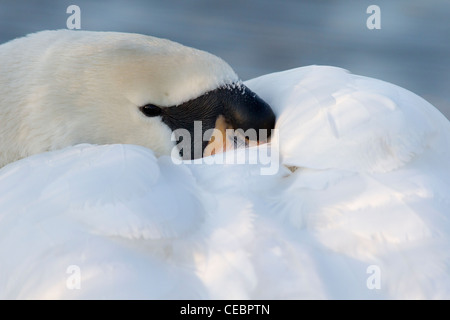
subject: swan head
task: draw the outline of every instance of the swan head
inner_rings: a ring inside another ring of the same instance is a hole
[[[15,153],[23,156],[82,143],[105,144],[115,143],[134,144],[150,148],[158,155],[170,155],[181,138],[173,132],[188,132],[194,137],[199,124],[202,136],[199,153],[198,140],[192,139],[190,151],[180,154],[187,159],[202,156],[210,140],[204,138],[208,131],[218,126],[222,128],[268,130],[268,137],[275,124],[275,116],[270,106],[244,85],[230,66],[217,56],[167,40],[138,34],[60,30],[41,32],[0,45],[0,59],[5,68],[6,79],[0,79],[4,85],[13,84],[17,87],[2,107],[7,110],[0,122],[5,122],[12,117],[11,102],[20,110],[20,120],[10,124],[10,130],[16,130],[15,135],[0,132],[4,139],[22,148]]]

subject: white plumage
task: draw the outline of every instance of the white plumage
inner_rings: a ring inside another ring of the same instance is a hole
[[[156,158],[151,150],[133,145],[80,145],[23,159],[0,169],[0,298],[144,298],[263,299],[344,298],[395,299],[450,298],[450,123],[435,108],[416,95],[389,83],[353,75],[339,68],[311,66],[260,77],[245,83],[275,108],[280,142],[272,141],[272,152],[280,149],[282,166],[276,175],[261,175],[260,164],[185,164],[177,165],[167,156]],[[72,276],[70,266],[80,267],[80,289],[72,289],[69,282]],[[380,277],[380,288],[369,285],[374,266]],[[297,167],[292,173],[286,166]]]
[[[1,147],[0,166],[27,156],[86,142],[98,144],[118,143],[142,145],[153,150],[157,155],[170,154],[175,144],[171,139],[172,130],[158,118],[145,117],[138,108],[150,103],[162,107],[176,106],[219,87],[239,82],[238,77],[227,63],[214,55],[167,40],[144,35],[127,33],[58,30],[40,32],[0,45],[0,141]]]

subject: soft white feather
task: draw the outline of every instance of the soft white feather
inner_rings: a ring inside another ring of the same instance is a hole
[[[337,68],[312,66],[269,75],[247,82],[248,86],[271,104],[277,113],[280,139],[271,141],[273,151],[280,150],[282,164],[275,175],[261,175],[262,164],[231,164],[184,163],[176,165],[167,157],[156,158],[152,152],[142,147],[126,145],[92,146],[83,145],[34,156],[11,164],[0,170],[0,280],[0,298],[190,298],[243,299],[355,298],[390,299],[450,298],[450,177],[449,158],[450,124],[437,110],[419,97],[399,87],[373,79],[356,76]],[[75,264],[81,268],[81,290],[70,290],[67,286],[67,267]],[[371,265],[380,269],[382,287],[371,290],[367,285]],[[298,167],[293,173],[284,166]],[[229,151],[242,155],[245,150]]]
[[[0,142],[2,149],[0,156],[0,166],[30,155],[86,142],[98,144],[117,143],[142,145],[151,149],[158,155],[171,153],[175,142],[171,142],[172,131],[158,119],[145,117],[137,108],[149,103],[164,107],[175,106],[222,86],[237,82],[238,78],[230,66],[221,59],[204,51],[193,49],[171,41],[143,35],[126,33],[59,30],[40,32],[2,44],[0,49]]]

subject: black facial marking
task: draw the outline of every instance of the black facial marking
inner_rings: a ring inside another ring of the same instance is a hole
[[[185,159],[193,159],[202,154],[209,141],[202,141],[201,144],[194,144],[194,121],[202,121],[201,140],[206,130],[214,128],[217,119],[220,115],[224,116],[226,121],[230,124],[233,129],[255,129],[258,134],[260,129],[267,129],[269,138],[270,132],[275,126],[275,116],[270,106],[249,89],[243,85],[237,86],[219,88],[204,94],[203,95],[177,106],[161,108],[161,113],[162,121],[168,125],[173,131],[177,129],[185,129],[189,131],[191,135],[191,154],[179,154]],[[195,150],[195,146],[201,146],[200,152]],[[203,139],[209,140],[210,136]]]
[[[149,117],[153,117],[161,115],[162,111],[163,110],[159,107],[152,104],[148,104],[140,108],[141,112],[146,116]]]

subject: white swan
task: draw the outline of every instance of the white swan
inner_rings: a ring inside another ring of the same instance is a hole
[[[277,116],[278,139],[271,141],[272,152],[280,151],[281,166],[274,175],[261,175],[262,164],[177,164],[168,156],[155,157],[154,152],[144,147],[121,144],[97,146],[79,145],[36,155],[9,164],[0,171],[0,298],[48,298],[52,299],[91,298],[126,298],[167,299],[175,298],[232,299],[301,299],[310,298],[333,299],[437,299],[450,297],[450,160],[450,123],[435,108],[416,95],[389,83],[353,75],[339,68],[311,66],[264,76],[245,83],[273,107]],[[255,152],[268,147],[262,145],[249,150]]]
[[[184,130],[195,136],[194,121],[202,121],[201,133],[205,133],[205,141],[199,137],[196,146],[193,138],[190,152],[183,152],[183,158],[200,157],[209,139],[207,131],[216,127],[216,120],[223,117],[229,127],[236,128],[272,129],[276,120],[269,106],[243,85],[229,65],[214,55],[167,40],[143,35],[126,33],[59,30],[40,32],[0,45],[0,166],[30,155],[82,143],[102,144],[111,143],[124,143],[140,145],[150,148],[158,155],[171,154],[178,139],[172,139],[172,132],[179,138]]]

